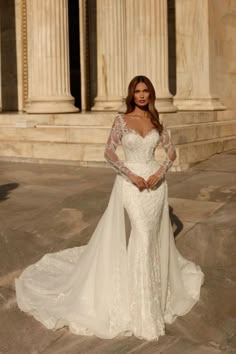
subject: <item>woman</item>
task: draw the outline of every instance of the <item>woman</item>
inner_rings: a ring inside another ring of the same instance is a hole
[[[105,157],[118,172],[107,209],[100,220],[87,246],[68,249],[57,253],[45,255],[39,262],[27,268],[16,282],[16,289],[18,305],[23,311],[28,312],[50,329],[57,329],[67,325],[74,334],[96,335],[102,338],[112,338],[118,335],[132,335],[149,340],[156,340],[165,333],[165,323],[172,323],[176,317],[187,313],[199,299],[200,289],[203,279],[203,275],[199,267],[183,258],[176,249],[170,224],[166,182],[164,176],[176,157],[175,150],[168,133],[159,122],[158,113],[155,107],[155,93],[152,83],[144,76],[137,76],[130,83],[126,100],[127,108],[126,114],[116,116],[106,147]],[[160,142],[168,154],[165,162],[160,166],[154,158],[155,149]],[[126,243],[124,208],[127,211],[132,227],[128,245]],[[115,151],[119,143],[122,143],[125,155],[125,163],[119,160]]]

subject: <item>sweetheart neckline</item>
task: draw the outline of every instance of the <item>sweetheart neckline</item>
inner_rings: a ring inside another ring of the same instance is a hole
[[[158,135],[159,133],[156,128],[153,128],[151,129],[143,136],[136,130],[128,127],[127,124],[127,123],[124,118],[124,115],[120,114],[122,115],[120,115],[124,126],[127,131],[134,134],[139,136],[140,138],[144,139],[154,131],[158,132]]]
[[[143,136],[134,129],[133,129],[126,127],[127,133],[125,134],[134,133],[132,134],[139,136],[142,140],[143,138],[143,140],[153,132],[156,131],[158,133],[157,129],[155,128],[154,128],[150,130]]]

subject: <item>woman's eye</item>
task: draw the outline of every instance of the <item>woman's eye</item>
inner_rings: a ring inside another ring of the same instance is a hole
[[[142,92],[145,93],[148,93],[150,91],[148,89],[144,89]],[[140,90],[135,90],[134,93],[136,94],[141,92]]]

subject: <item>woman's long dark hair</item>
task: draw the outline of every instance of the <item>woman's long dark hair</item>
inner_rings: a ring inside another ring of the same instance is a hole
[[[156,97],[155,90],[152,83],[151,82],[147,77],[142,75],[138,75],[133,78],[129,84],[128,89],[128,94],[126,98],[126,102],[127,108],[125,113],[131,113],[134,109],[135,108],[134,97],[135,89],[138,83],[142,82],[146,84],[148,88],[150,94],[149,98],[148,111],[150,113],[150,117],[153,124],[161,135],[163,128],[163,127],[159,119],[159,114],[156,108],[155,107],[155,101]]]

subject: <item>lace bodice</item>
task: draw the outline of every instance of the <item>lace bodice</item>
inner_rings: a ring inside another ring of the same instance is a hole
[[[131,175],[136,175],[126,166],[124,162],[119,159],[116,153],[116,149],[119,144],[122,144],[125,156],[125,161],[146,163],[154,159],[155,150],[159,143],[162,145],[166,152],[167,156],[165,160],[155,173],[158,177],[163,178],[165,173],[166,173],[173,163],[176,157],[176,152],[174,146],[171,141],[168,131],[164,128],[161,136],[155,128],[150,130],[145,136],[142,136],[136,131],[127,127],[125,120],[123,115],[118,115],[115,119],[106,146],[104,155],[106,159],[112,166],[114,168],[127,179],[130,179]]]

